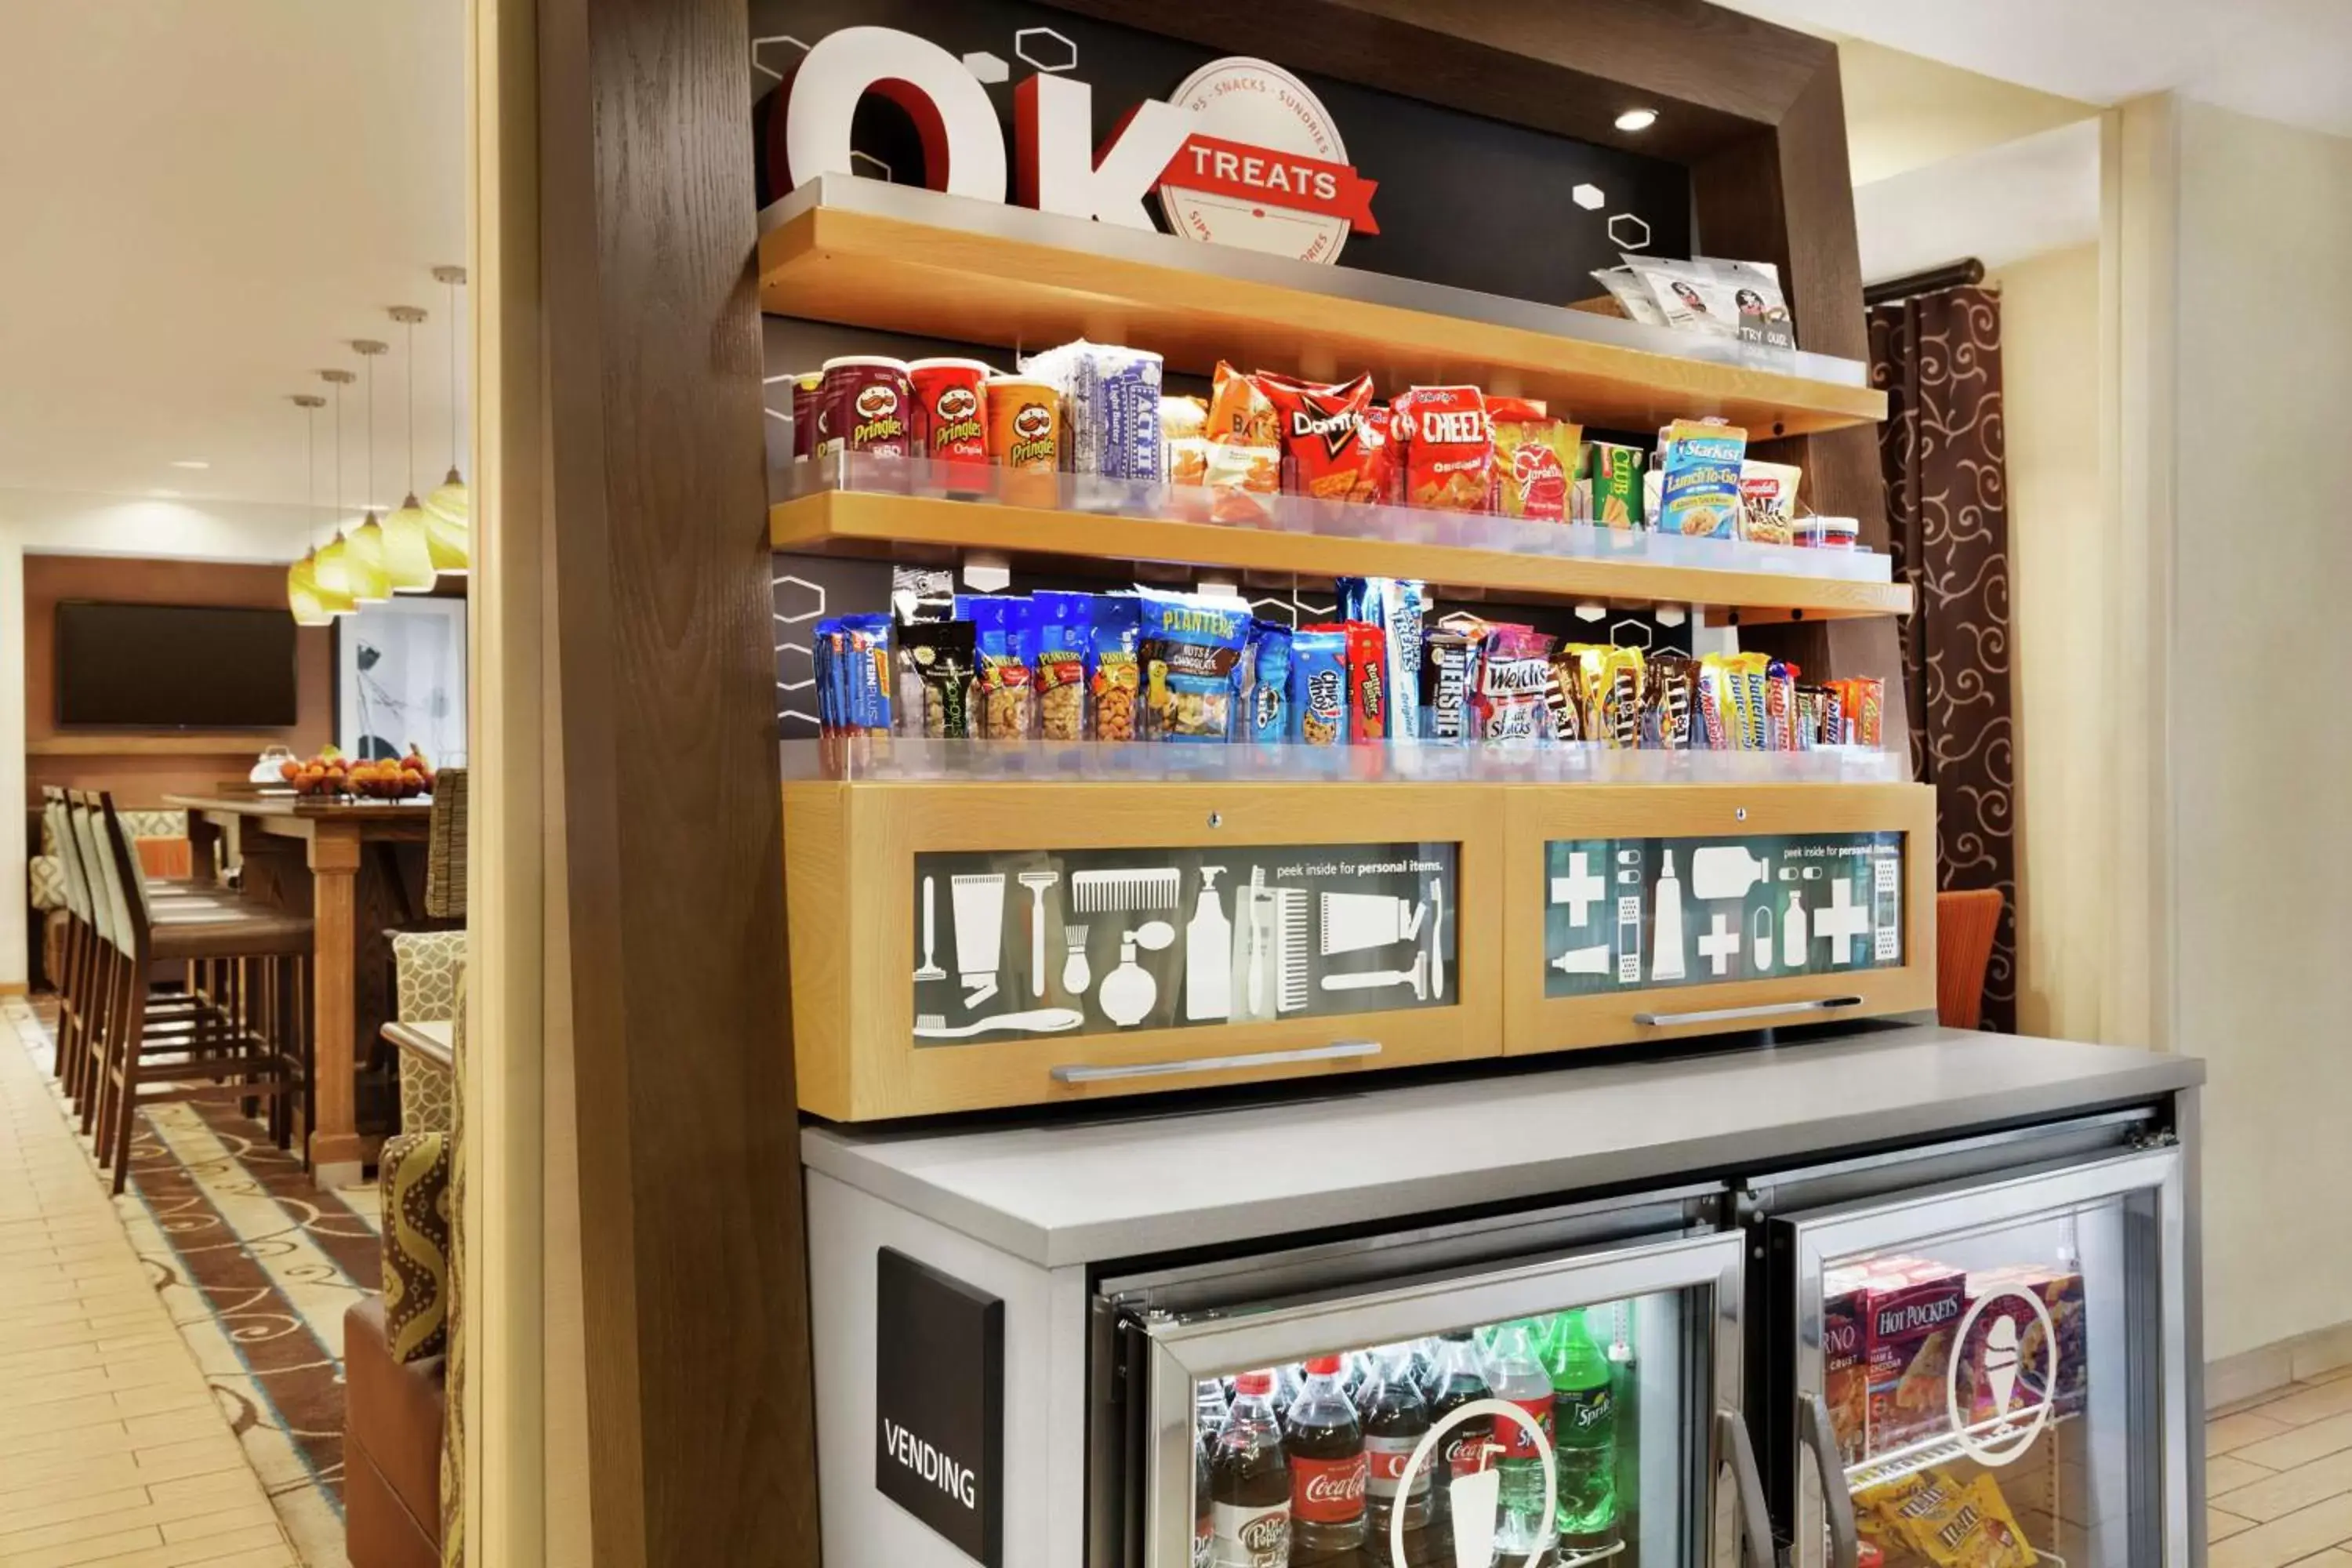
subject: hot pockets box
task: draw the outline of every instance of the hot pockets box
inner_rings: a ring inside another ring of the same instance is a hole
[[[1889,1259],[1873,1268],[1871,1283],[1864,1292],[1864,1354],[1868,1384],[1867,1447],[1871,1455],[1885,1454],[1950,1429],[1948,1378],[1955,1332],[1967,1305],[1967,1277],[1961,1270],[1926,1259]]]

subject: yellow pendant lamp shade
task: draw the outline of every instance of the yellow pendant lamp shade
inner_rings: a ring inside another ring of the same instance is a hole
[[[352,580],[347,561],[347,539],[339,530],[332,542],[316,552],[313,560],[313,576],[323,595],[329,599],[353,602]]]
[[[393,589],[387,564],[387,552],[383,527],[372,510],[346,540],[344,559],[352,597],[362,605],[387,602],[392,596]]]
[[[303,560],[289,566],[288,574],[288,599],[293,618],[298,626],[313,626],[331,625],[336,616],[322,603],[313,574],[315,556],[306,556]]]
[[[437,577],[429,545],[427,515],[412,491],[399,508],[383,521],[386,572],[394,593],[410,594],[431,592]]]
[[[442,484],[425,499],[426,537],[432,561],[436,572],[462,575],[470,570],[470,491],[454,466]]]

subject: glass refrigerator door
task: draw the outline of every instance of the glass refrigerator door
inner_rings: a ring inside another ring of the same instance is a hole
[[[1769,1524],[1746,1426],[1738,1413],[1742,1237],[1718,1234],[1408,1283],[1313,1302],[1131,1319],[1126,1331],[1139,1338],[1142,1562],[1148,1568],[1282,1568],[1334,1563],[1350,1568],[1570,1568],[1584,1563],[1679,1568],[1720,1563],[1770,1568]]]
[[[2144,1568],[2189,1563],[2182,1172],[2178,1149],[2158,1149],[1956,1192],[1775,1220],[1774,1253],[1793,1263],[1797,1356],[1796,1562],[1842,1567]]]

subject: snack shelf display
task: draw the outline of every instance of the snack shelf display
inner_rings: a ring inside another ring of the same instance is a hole
[[[1909,614],[1915,598],[1909,585],[1894,583],[1890,558],[1861,550],[1811,548],[1377,504],[1327,501],[1296,494],[1228,494],[1205,488],[844,452],[793,466],[770,520],[771,544],[779,551],[938,563],[981,553],[1021,564],[1047,560],[1065,570],[1082,565],[1114,577],[1168,567],[1316,580],[1348,575],[1406,578],[1516,602],[1714,606],[1747,621]]]
[[[961,342],[1043,346],[1078,337],[1153,350],[1175,371],[1206,375],[1220,358],[1372,373],[1384,384],[1479,382],[1500,393],[1554,401],[1591,426],[1640,432],[1687,416],[1718,416],[1764,439],[1874,424],[1885,416],[1885,400],[1858,363],[1783,351],[1700,353],[1688,335],[1579,311],[1057,216],[879,182],[826,176],[812,181],[763,213],[760,263],[762,308],[774,313]]]

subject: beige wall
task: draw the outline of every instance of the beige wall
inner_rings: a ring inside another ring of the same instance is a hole
[[[1852,37],[1839,37],[1838,46],[1853,184],[1867,184],[2073,122],[2097,112],[2095,107]]]
[[[2108,1037],[2102,1014],[2103,917],[2111,891],[2111,847],[2103,837],[2069,828],[2099,818],[2113,786],[2105,731],[2107,566],[2100,530],[2100,258],[2096,244],[2048,253],[2005,268],[1991,280],[2000,290],[2010,511],[2013,693],[2019,790],[2019,1025],[2026,1034],[2095,1041]]]
[[[2343,411],[2352,404],[2352,304],[2341,259],[2352,251],[2352,142],[2185,103],[2178,111],[2179,220],[2176,527],[2168,759],[2175,807],[2175,1041],[2210,1062],[2204,1192],[2208,1356],[2221,1357],[2352,1319],[2352,1215],[2340,1197],[2352,1181],[2352,706],[2341,694],[2347,584],[2352,584],[2352,442]]]

